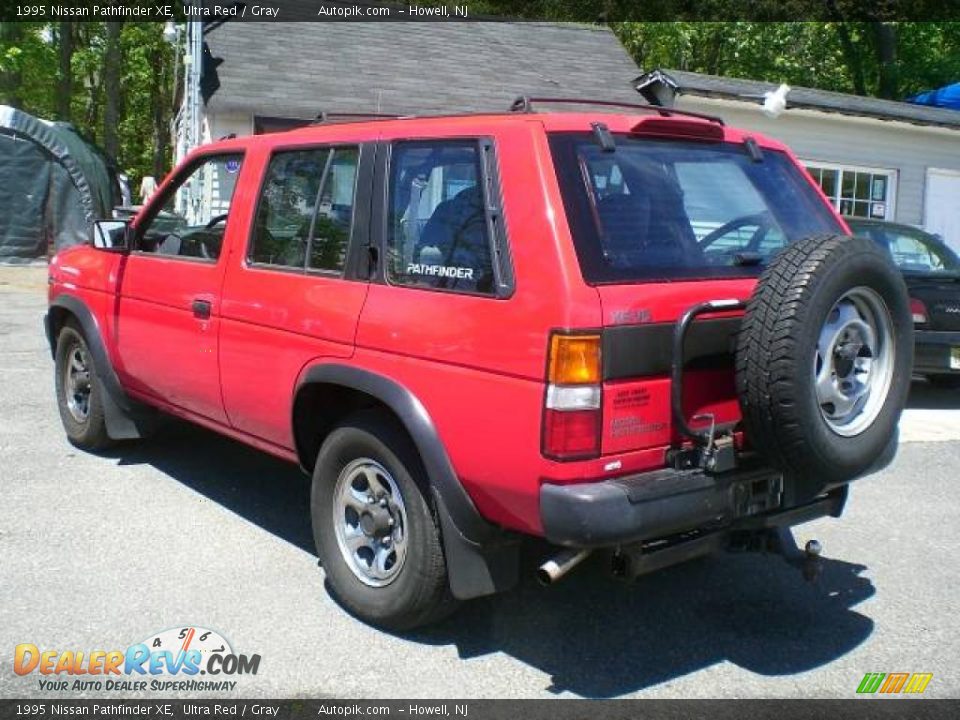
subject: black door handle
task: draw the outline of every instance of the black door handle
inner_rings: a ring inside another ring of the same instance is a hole
[[[208,301],[199,299],[195,299],[192,303],[192,310],[195,317],[202,319],[208,319],[211,315],[211,303]]]

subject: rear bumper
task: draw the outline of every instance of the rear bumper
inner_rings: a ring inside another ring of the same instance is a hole
[[[844,487],[809,503],[791,508],[781,508],[782,476],[774,470],[761,467],[714,475],[698,470],[662,470],[605,481],[567,485],[543,484],[540,491],[541,520],[547,540],[558,545],[581,548],[594,548],[641,542],[699,529],[748,529],[799,524],[819,517],[840,515],[846,498]]]
[[[914,372],[922,374],[944,374],[960,372],[956,369],[951,369],[950,362],[951,348],[956,347],[960,348],[960,332],[940,331],[927,331],[919,330],[914,333],[915,341]]]

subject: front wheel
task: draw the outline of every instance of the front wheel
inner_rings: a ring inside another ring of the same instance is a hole
[[[352,613],[371,624],[394,630],[404,630],[433,622],[448,614],[455,606],[449,588],[439,526],[432,510],[421,464],[409,438],[395,422],[379,413],[366,411],[356,414],[332,431],[323,444],[314,469],[311,496],[311,515],[317,550],[334,596]]]
[[[83,334],[75,326],[68,324],[60,331],[57,341],[55,359],[55,385],[59,414],[68,439],[72,444],[84,450],[93,451],[102,450],[113,443],[107,432],[102,396],[104,390],[97,374],[92,355]]]

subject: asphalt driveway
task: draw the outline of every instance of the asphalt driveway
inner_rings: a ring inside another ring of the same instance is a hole
[[[43,268],[0,268],[0,413],[0,697],[57,696],[39,689],[37,674],[19,678],[12,671],[13,647],[24,642],[62,651],[124,648],[165,629],[189,625],[216,629],[240,652],[261,654],[259,673],[238,678],[234,690],[212,695],[244,697],[745,697],[852,697],[865,672],[933,672],[927,696],[960,696],[960,603],[957,599],[960,537],[960,393],[948,394],[917,384],[902,429],[905,444],[891,469],[856,483],[844,518],[799,527],[798,540],[819,538],[826,557],[823,576],[813,585],[776,557],[724,555],[689,563],[626,585],[609,578],[593,559],[551,590],[538,587],[531,577],[539,549],[530,547],[521,588],[504,596],[473,601],[441,626],[399,637],[376,631],[348,616],[327,595],[313,549],[308,516],[308,483],[296,469],[210,432],[178,422],[149,442],[131,443],[100,457],[80,452],[65,442],[53,399],[52,364],[41,334]],[[115,692],[64,692],[63,697],[111,695]]]

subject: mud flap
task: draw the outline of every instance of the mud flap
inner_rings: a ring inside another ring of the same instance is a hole
[[[433,494],[440,521],[442,538],[451,592],[456,599],[464,600],[511,590],[519,580],[519,539],[503,534],[482,545],[468,540],[456,526],[440,494],[434,489]]]

